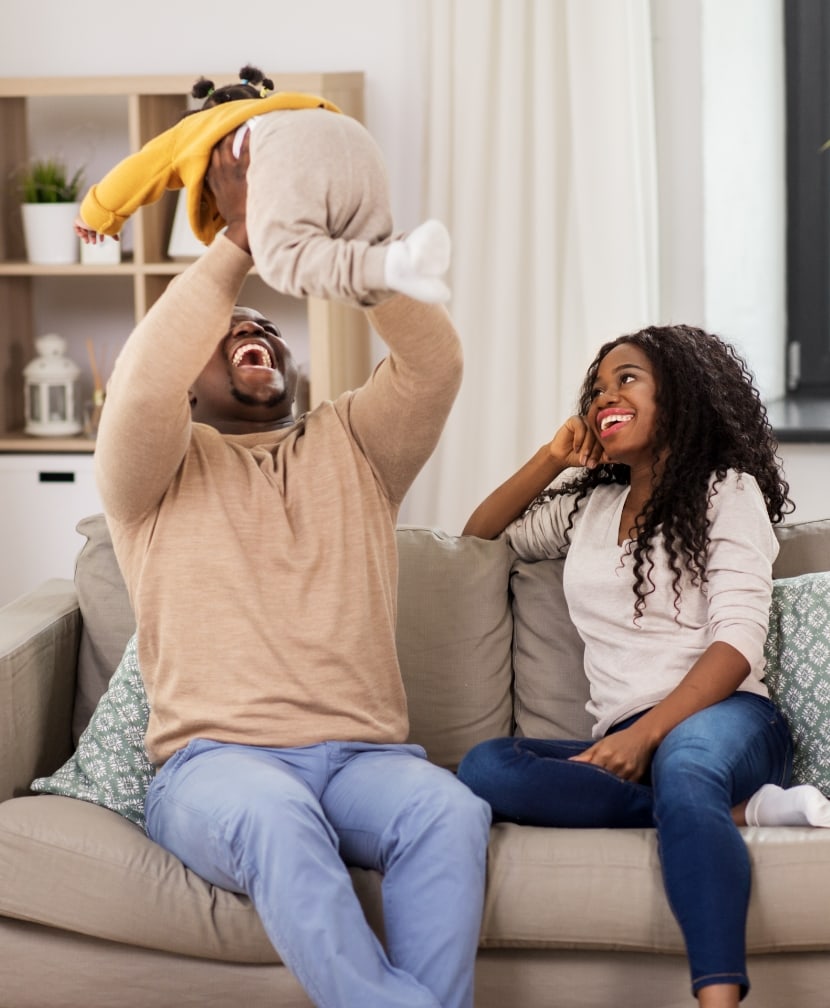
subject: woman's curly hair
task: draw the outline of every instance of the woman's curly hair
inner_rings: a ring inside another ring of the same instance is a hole
[[[708,507],[728,469],[753,475],[760,487],[771,523],[779,523],[793,508],[777,455],[777,443],[747,364],[731,345],[716,336],[689,325],[652,326],[603,344],[587,372],[578,399],[578,414],[587,414],[601,361],[619,344],[632,344],[646,354],[652,366],[656,385],[657,427],[654,449],[654,471],[657,475],[659,458],[665,451],[665,459],[653,492],[637,522],[638,537],[627,546],[634,559],[635,623],[643,614],[647,595],[655,589],[651,580],[653,540],[660,534],[669,558],[677,609],[683,570],[690,572],[693,583],[704,584],[709,536]],[[530,507],[561,493],[575,495],[568,527],[569,531],[582,500],[599,484],[630,483],[629,466],[604,462],[540,496]]]

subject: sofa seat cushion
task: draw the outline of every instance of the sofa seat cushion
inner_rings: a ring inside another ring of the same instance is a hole
[[[280,959],[263,930],[260,919],[247,897],[209,885],[125,818],[112,811],[84,801],[54,795],[24,796],[0,804],[0,915],[121,943],[201,958],[241,963],[280,963]],[[378,875],[355,869],[351,875],[371,922],[380,920]]]
[[[488,881],[480,944],[487,948],[548,948],[626,950],[683,954],[682,936],[666,900],[654,831],[650,829],[549,829],[500,823],[493,827],[488,855]],[[815,884],[830,873],[830,830],[791,827],[743,829],[753,865],[753,883],[747,933],[748,951],[752,954],[785,951],[830,949],[830,917],[825,886]]]

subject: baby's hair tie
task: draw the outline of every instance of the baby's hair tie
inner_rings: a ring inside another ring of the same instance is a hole
[[[249,80],[245,78],[241,78],[240,81],[242,85],[247,85],[249,84]]]

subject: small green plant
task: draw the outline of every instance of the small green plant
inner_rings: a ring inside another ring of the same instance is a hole
[[[83,181],[83,169],[78,169],[70,178],[66,164],[59,158],[34,159],[21,174],[20,184],[23,203],[72,203],[78,201]]]

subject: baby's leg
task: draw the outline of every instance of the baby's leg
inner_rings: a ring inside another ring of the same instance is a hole
[[[379,149],[367,130],[353,118],[319,109],[271,112],[260,117],[251,135],[247,221],[252,254],[261,276],[273,288],[298,297],[315,296],[366,306],[375,303],[391,290],[402,290],[422,300],[445,301],[450,293],[439,278],[449,264],[449,235],[439,222],[428,222],[399,244],[394,239],[386,172]],[[392,275],[387,279],[387,259],[394,243]]]

